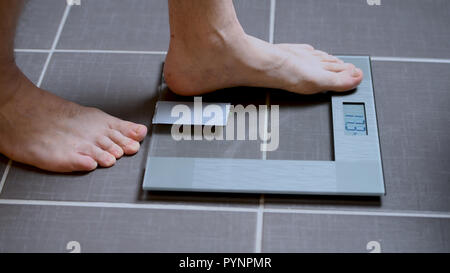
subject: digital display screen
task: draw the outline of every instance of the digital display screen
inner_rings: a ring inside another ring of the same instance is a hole
[[[345,128],[344,129],[345,135],[352,135],[354,136],[367,135],[367,128],[366,123],[365,108],[364,103],[344,103],[343,108]]]

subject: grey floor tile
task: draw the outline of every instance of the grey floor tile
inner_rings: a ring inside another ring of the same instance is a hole
[[[450,145],[450,109],[448,105],[450,98],[449,88],[450,80],[447,76],[450,70],[450,64],[391,63],[375,62],[373,66],[375,85],[379,128],[387,195],[383,200],[386,207],[393,208],[450,211]]]
[[[15,55],[16,64],[22,71],[33,83],[37,84],[42,71],[48,54],[46,53],[32,53],[16,52]]]
[[[85,105],[97,107],[104,111],[120,118],[149,125],[153,112],[157,96],[161,65],[164,55],[108,54],[89,54],[55,53],[46,73],[42,86],[46,89],[69,100]],[[142,192],[141,188],[146,159],[151,133],[141,145],[141,150],[135,155],[121,158],[113,168],[99,169],[89,173],[69,174],[57,174],[43,171],[18,163],[14,163],[0,197],[14,199],[65,200],[90,201],[132,202],[185,203],[195,203],[220,205],[256,205],[258,201],[258,196],[187,194],[155,193]]]
[[[142,0],[121,1],[119,0],[86,0],[79,6],[73,7],[70,12],[58,44],[58,48],[71,49],[101,49],[105,50],[109,49],[118,50],[167,50],[169,35],[167,1],[163,0],[150,1]]]
[[[51,48],[64,12],[66,5],[66,1],[56,0],[33,0],[31,1],[25,1],[26,3],[22,12],[16,32],[15,43],[15,48],[47,49]]]
[[[82,5],[72,7],[58,44],[58,48],[69,49],[92,49],[115,50],[167,50],[170,38],[167,0],[156,0],[152,1],[140,0],[121,1],[117,0],[84,0]],[[268,39],[269,23],[268,19],[269,9],[269,0],[260,1],[255,0],[247,1],[235,1],[238,15],[242,18],[242,23],[248,33],[264,39]]]
[[[278,0],[276,4],[275,42],[308,43],[319,49],[335,54],[360,54],[382,56],[413,57],[427,57],[446,58],[450,57],[450,31],[447,27],[450,23],[450,2],[443,0],[423,1],[419,0],[401,0],[381,1],[381,6],[369,6],[366,1],[344,0],[339,1],[313,0],[300,1],[292,0]]]
[[[448,107],[450,81],[447,76],[450,65],[443,64],[410,63],[388,62],[372,62],[377,113],[386,189],[386,196],[380,198],[344,197],[340,198],[332,197],[284,197],[278,196],[266,197],[266,205],[270,207],[309,207],[382,209],[433,211],[450,211],[450,150],[447,144],[450,140],[450,111]]]
[[[269,42],[270,14],[270,0],[233,0],[234,5],[236,10],[237,16],[246,33]]]
[[[450,252],[450,219],[436,218],[426,218],[383,216],[330,215],[319,214],[264,213],[263,252],[369,252],[379,250],[383,252]]]
[[[254,248],[254,237],[256,214],[252,213],[230,212],[160,210],[136,209],[42,206],[22,206],[0,205],[0,252],[70,252],[65,248],[69,242],[75,241],[80,244],[81,252],[251,252]]]

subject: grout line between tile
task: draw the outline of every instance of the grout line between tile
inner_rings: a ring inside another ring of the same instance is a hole
[[[50,49],[14,49],[14,52],[18,52],[33,53],[50,53]]]
[[[263,230],[264,218],[264,195],[261,195],[258,209],[257,210],[256,232],[255,237],[255,252],[257,253],[261,253],[262,251]]]
[[[274,43],[274,36],[275,18],[276,0],[271,0],[270,3],[270,17],[269,34],[269,43]]]
[[[7,177],[12,164],[12,160],[10,159],[9,159],[6,167],[3,173],[2,177],[0,181],[0,193],[1,195],[2,191],[3,188]]]
[[[78,201],[60,201],[38,200],[10,199],[0,199],[0,205],[23,205],[46,206],[90,207],[103,208],[126,208],[149,209],[196,211],[214,211],[237,212],[270,213],[301,214],[308,214],[317,215],[321,214],[326,215],[344,215],[367,216],[398,217],[432,218],[450,219],[450,212],[430,212],[408,211],[398,212],[400,211],[376,211],[358,210],[308,209],[276,208],[266,208],[261,206],[257,207],[228,207],[218,206],[196,205],[185,205],[181,204],[177,205],[169,204],[154,204],[134,203],[100,202]],[[260,230],[262,235],[263,218],[260,218]]]
[[[66,5],[60,24],[59,24],[57,32],[53,41],[52,46],[50,50],[45,63],[42,71],[37,84],[39,88],[42,83],[43,79],[46,73],[47,69],[60,37],[63,28],[71,8],[71,5]]]
[[[406,217],[429,218],[441,218],[450,219],[450,212],[416,212],[412,211],[408,212],[381,211],[369,211],[347,210],[334,210],[304,209],[286,209],[270,208],[263,211],[270,213],[280,213],[303,214],[311,214],[342,215],[346,215],[369,216],[379,216],[402,217]]]
[[[54,53],[81,53],[92,54],[96,53],[101,54],[138,54],[159,55],[166,55],[168,51],[143,51],[121,50],[93,50],[71,49],[53,49],[55,50],[49,49],[14,49],[15,52],[34,53],[49,53],[53,52]]]
[[[52,53],[50,52],[47,56],[47,57],[42,70],[40,76],[36,85],[38,87],[42,86],[41,85],[45,74],[51,58],[52,57]]]
[[[40,76],[36,85],[38,87],[40,87],[42,83],[44,77],[52,56],[52,52],[50,52],[47,56],[47,57],[42,70]]]
[[[32,53],[88,53],[111,54],[138,54],[161,55],[166,55],[168,51],[144,51],[122,50],[93,50],[71,49],[53,49],[55,50],[47,49],[22,49],[14,49],[15,52]],[[424,58],[402,57],[390,57],[376,56],[372,56],[370,60],[375,61],[398,62],[404,62],[427,63],[439,63],[450,64],[450,59],[442,58]],[[273,43],[273,34],[270,33],[269,37],[269,41]],[[272,33],[273,29],[273,25],[271,23],[270,32]],[[275,4],[275,0],[270,0],[273,1]]]
[[[257,212],[257,216],[255,238],[255,253],[262,253],[263,230],[264,220],[264,194],[262,194],[259,200],[259,204]],[[270,8],[269,31],[269,43],[274,44],[274,32],[275,18],[276,0],[270,0]],[[266,108],[264,126],[264,135],[263,140],[267,143],[268,139],[267,139],[269,116],[268,118],[269,113],[270,103],[270,93],[267,89],[265,100]],[[262,152],[262,160],[267,160],[267,152],[265,148]]]
[[[255,235],[255,252],[260,254],[262,250],[263,230],[264,208],[264,194],[261,194],[259,201],[259,204],[257,212],[256,230]],[[266,104],[266,108],[264,124],[264,135],[263,139],[267,142],[268,124],[269,119],[268,119],[270,103],[270,92],[266,90],[266,98],[265,102]],[[262,152],[262,160],[266,160],[267,158],[267,152],[265,148]]]
[[[98,53],[103,54],[101,53],[108,54],[140,54],[159,55],[166,55],[168,51],[140,51],[120,50],[86,50],[66,49],[55,49],[54,52],[63,53]]]
[[[37,200],[6,199],[0,199],[0,205],[17,205],[52,206],[80,207],[99,208],[119,208],[142,209],[150,209],[173,210],[194,211],[237,212],[256,212],[258,208],[230,207],[213,206],[197,205],[186,205],[178,204],[180,205],[168,204],[150,204],[128,203],[99,202],[70,201],[59,201]]]

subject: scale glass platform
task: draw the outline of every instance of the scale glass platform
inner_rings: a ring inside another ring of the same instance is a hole
[[[332,120],[334,151],[334,161],[306,160],[275,160],[232,158],[162,156],[154,152],[155,148],[152,136],[142,189],[152,191],[228,192],[240,193],[289,194],[344,195],[380,196],[385,194],[385,190],[381,157],[370,60],[369,56],[339,56],[343,61],[352,63],[364,71],[364,79],[356,90],[347,94],[331,94]],[[164,88],[164,82],[162,78],[159,101],[170,101],[171,97],[161,93]]]

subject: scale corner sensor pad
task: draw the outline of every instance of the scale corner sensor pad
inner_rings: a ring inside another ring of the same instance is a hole
[[[370,60],[370,56],[339,56],[343,61],[352,63],[364,71],[364,79],[355,91],[344,95],[331,93],[332,123],[333,128],[334,156],[334,161],[280,160],[186,157],[178,157],[166,152],[161,156],[152,154],[152,149],[156,147],[151,143],[147,159],[143,185],[143,190],[156,191],[226,192],[239,193],[339,195],[372,196],[380,196],[385,194],[385,190],[381,157]],[[229,105],[223,102],[220,106],[228,115]],[[214,125],[223,126],[227,116],[223,119],[218,119]],[[160,89],[160,101],[167,101],[167,98],[162,98],[161,93],[164,83],[162,78]],[[159,107],[173,103],[159,103]],[[163,120],[159,113],[156,119]],[[187,107],[192,107],[192,103],[186,103]]]

